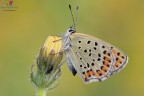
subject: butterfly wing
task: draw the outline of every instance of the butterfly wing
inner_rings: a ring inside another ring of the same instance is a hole
[[[115,61],[114,56],[112,52],[106,44],[99,39],[83,34],[79,33],[75,33],[70,36],[70,41],[68,43],[72,45],[69,49],[69,50],[64,52],[66,52],[67,62],[68,60],[68,65],[73,65],[76,70],[80,76],[84,81],[90,83],[88,82],[98,81],[102,81],[106,79],[110,76],[111,71],[113,68],[114,63],[115,65]]]
[[[113,67],[112,71],[110,75],[112,75],[120,71],[127,65],[128,61],[128,56],[122,51],[116,47],[108,43],[106,43],[107,45],[114,55],[114,58],[116,62],[115,63],[113,66]]]

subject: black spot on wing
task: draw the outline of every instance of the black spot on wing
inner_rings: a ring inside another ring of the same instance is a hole
[[[102,54],[98,53],[98,57],[101,57],[101,55]]]
[[[98,49],[95,47],[94,47],[93,46],[94,50]]]
[[[118,52],[117,54],[119,57],[120,53],[120,52]]]
[[[88,62],[87,65],[88,69],[90,66]]]
[[[85,48],[84,52],[87,53],[87,50]]]
[[[99,43],[95,42],[95,46],[99,45],[97,44]]]
[[[103,54],[106,54],[107,51],[105,50],[104,49]]]
[[[78,49],[81,49],[81,47],[78,47]]]
[[[94,66],[94,63],[91,63],[92,66]]]
[[[92,41],[88,41],[87,44],[90,44],[91,42]]]
[[[105,48],[105,46],[102,46],[102,48]]]
[[[89,56],[91,56],[91,53],[89,53]]]
[[[97,61],[100,61],[102,59],[98,58]]]

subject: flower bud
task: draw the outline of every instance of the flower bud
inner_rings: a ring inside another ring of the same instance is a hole
[[[41,49],[39,55],[37,59],[37,65],[39,70],[45,70],[45,73],[48,74],[53,70],[57,69],[58,65],[59,67],[60,61],[61,61],[63,56],[62,47],[62,42],[61,37],[55,36],[49,36]]]
[[[39,54],[37,58],[37,69],[36,67],[37,71],[35,72],[34,73],[32,69],[31,78],[31,80],[36,87],[39,88],[46,89],[50,89],[54,87],[55,85],[55,80],[56,82],[59,77],[60,77],[61,73],[60,67],[61,65],[61,61],[63,56],[62,45],[62,41],[61,39],[63,38],[56,36],[49,36],[40,50]],[[32,68],[33,70],[33,65]]]

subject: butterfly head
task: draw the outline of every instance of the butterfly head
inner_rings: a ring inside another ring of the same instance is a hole
[[[69,37],[71,35],[76,32],[75,28],[71,27],[69,27],[65,35],[65,37]]]
[[[76,32],[76,31],[75,27],[74,29],[72,25],[71,27],[68,27],[70,28],[66,31],[70,34],[72,34]]]

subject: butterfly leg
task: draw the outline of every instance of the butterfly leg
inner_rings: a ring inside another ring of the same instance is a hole
[[[64,46],[63,50],[68,52],[69,50],[73,45],[69,43],[68,43]]]

